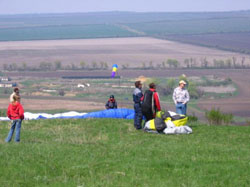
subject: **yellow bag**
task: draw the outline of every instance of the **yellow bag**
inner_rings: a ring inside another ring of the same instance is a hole
[[[166,118],[165,121],[165,122],[169,121],[169,120],[173,122],[175,126],[179,127],[180,126],[185,126],[187,124],[188,118],[187,116],[181,114],[177,114],[173,112],[168,112],[170,116],[171,117]],[[166,113],[163,111],[159,111],[156,113],[156,117],[160,118]]]
[[[176,119],[174,120],[170,118],[170,117],[165,120],[166,123],[168,120],[172,121],[173,124],[177,127],[181,126],[185,126],[187,124],[188,118],[188,117],[184,115],[180,115],[180,119]]]

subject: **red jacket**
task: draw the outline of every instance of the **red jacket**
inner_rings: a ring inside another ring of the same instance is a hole
[[[14,103],[9,104],[8,108],[7,113],[8,118],[12,120],[21,119],[23,120],[24,118],[24,111],[22,105],[18,102]]]
[[[157,111],[161,111],[160,101],[159,96],[155,89],[150,88],[150,91],[154,92],[154,96],[153,94],[154,98],[154,103],[156,107]]]

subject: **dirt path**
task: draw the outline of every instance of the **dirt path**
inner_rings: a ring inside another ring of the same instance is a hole
[[[37,111],[56,110],[62,110],[75,111],[73,110],[82,111],[86,111],[101,110],[105,109],[103,103],[88,101],[83,101],[67,100],[63,100],[57,99],[53,100],[41,99],[29,99],[23,98],[21,102],[25,110],[26,111],[39,110]],[[0,99],[0,108],[3,109],[7,109],[9,102],[8,98],[4,99]]]

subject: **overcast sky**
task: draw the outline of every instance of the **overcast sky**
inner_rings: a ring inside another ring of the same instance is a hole
[[[85,12],[108,11],[125,11],[148,12],[171,12],[194,11],[224,11],[241,10],[245,10],[250,9],[250,0],[0,0],[0,14],[12,14],[35,13],[52,13],[75,12]]]

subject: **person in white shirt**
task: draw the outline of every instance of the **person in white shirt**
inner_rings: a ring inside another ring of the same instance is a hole
[[[14,94],[15,95],[20,97],[19,93],[19,89],[18,88],[14,88],[13,92],[10,96],[10,102],[11,104],[14,100],[13,96],[14,98]]]
[[[190,97],[188,92],[185,88],[186,82],[183,80],[182,79],[179,83],[179,86],[176,88],[175,89],[173,93],[173,99],[176,106],[176,113],[186,115],[187,109],[187,104],[189,101]]]

